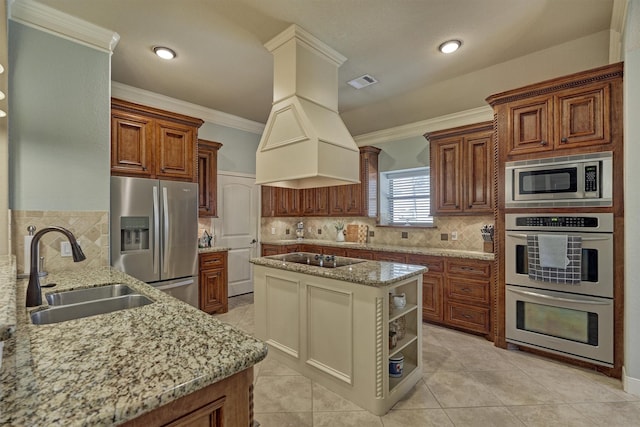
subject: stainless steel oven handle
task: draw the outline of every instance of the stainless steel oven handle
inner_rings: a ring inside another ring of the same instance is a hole
[[[612,238],[612,234],[611,236],[595,237],[582,237],[582,241],[604,241],[609,240]],[[517,238],[526,239],[528,235],[526,234],[514,234],[508,233],[507,236],[509,237],[513,237]],[[545,234],[544,232],[542,233],[537,233],[540,234]]]
[[[546,299],[562,302],[578,303],[582,304],[599,305],[610,305],[612,301],[599,301],[579,300],[568,298],[563,297],[561,298],[548,295],[540,294],[535,292],[512,289],[509,289],[510,292],[512,292],[524,295]]]

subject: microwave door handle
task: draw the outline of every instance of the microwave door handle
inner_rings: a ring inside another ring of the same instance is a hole
[[[160,239],[160,227],[159,208],[158,187],[153,185],[153,219],[154,225],[153,230],[154,234],[153,239],[153,272],[154,274],[158,272],[158,268],[159,260],[158,262]]]
[[[605,236],[601,237],[582,237],[582,241],[606,241],[611,239],[611,236]],[[516,238],[525,239],[527,238],[527,234],[512,234],[510,232],[507,236]]]
[[[551,296],[529,291],[518,290],[514,289],[509,289],[509,291],[520,294],[540,298],[547,299],[555,301],[595,305],[609,305],[612,303],[609,301],[602,301],[580,300],[574,299],[562,297],[563,298]]]

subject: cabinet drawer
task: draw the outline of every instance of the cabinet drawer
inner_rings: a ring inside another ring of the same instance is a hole
[[[398,262],[405,263],[406,261],[407,256],[404,254],[399,253],[383,252],[376,252],[374,256],[376,261]]]
[[[226,261],[226,253],[222,252],[218,253],[212,253],[200,254],[200,269],[206,269],[214,267],[219,267],[224,265]]]
[[[347,257],[363,259],[372,260],[374,259],[374,254],[372,251],[355,249],[347,249],[346,251],[346,255]]]
[[[480,261],[457,259],[447,260],[446,264],[447,268],[447,273],[450,274],[461,275],[469,277],[476,277],[489,278],[491,273],[491,264],[487,261]]]
[[[452,299],[467,303],[476,303],[489,305],[490,301],[490,287],[488,281],[448,277],[447,280],[447,298]]]
[[[428,273],[442,273],[444,270],[444,259],[442,258],[422,255],[408,255],[406,263],[425,266],[428,268]]]
[[[489,333],[490,329],[490,310],[486,308],[476,307],[466,305],[453,302],[447,302],[445,309],[445,321],[451,325],[467,329],[468,330],[483,333]]]

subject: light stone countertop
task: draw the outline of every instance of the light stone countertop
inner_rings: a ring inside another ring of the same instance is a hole
[[[270,241],[266,240],[261,242],[262,244],[279,245],[308,244],[321,246],[338,247],[345,247],[353,249],[394,252],[410,254],[414,254],[434,256],[453,257],[472,259],[493,261],[495,257],[493,253],[475,251],[435,248],[375,244],[369,243],[345,242],[337,242],[328,240],[306,239],[301,240],[293,239],[288,240],[276,240]]]
[[[227,247],[207,247],[205,248],[198,248],[198,252],[199,254],[206,253],[223,252],[228,251],[231,249]]]
[[[8,293],[14,293],[13,304],[18,326],[12,337],[6,341],[0,378],[0,425],[44,425],[49,426],[112,425],[122,423],[248,368],[263,359],[267,353],[266,344],[232,326],[219,321],[205,313],[123,273],[107,267],[100,269],[84,269],[79,265],[65,273],[49,274],[41,283],[57,283],[56,288],[42,288],[45,293],[110,283],[124,283],[152,299],[154,303],[141,307],[49,325],[32,325],[29,313],[42,307],[24,308],[24,296],[28,280],[9,281],[5,281],[7,266],[0,265],[0,291],[3,307],[8,301],[4,296]],[[7,317],[0,310],[0,319]]]
[[[12,336],[15,331],[16,325],[16,308],[15,299],[16,295],[14,290],[16,279],[16,262],[14,256],[5,255],[0,257],[0,341],[8,340]]]
[[[358,260],[359,262],[354,264],[333,268],[329,268],[284,261],[278,258],[283,255],[274,255],[276,256],[263,257],[251,259],[251,263],[283,270],[292,271],[327,278],[375,287],[386,286],[405,279],[429,271],[426,267],[393,262],[371,261],[366,261]],[[351,259],[343,257],[334,257],[338,260]]]

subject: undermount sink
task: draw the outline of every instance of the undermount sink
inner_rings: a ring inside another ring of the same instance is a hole
[[[328,255],[324,255],[302,252],[297,253],[293,253],[271,256],[267,257],[267,258],[279,260],[286,262],[309,265],[327,268],[335,268],[365,262],[365,260],[339,257]]]
[[[145,296],[137,294],[126,295],[94,300],[94,301],[50,307],[46,309],[35,312],[31,314],[32,323],[37,325],[57,323],[116,311],[144,306],[152,303],[154,301]]]
[[[102,286],[47,294],[46,299],[50,306],[56,306],[74,304],[108,298],[111,298],[135,293],[129,286],[122,284],[111,284]]]

